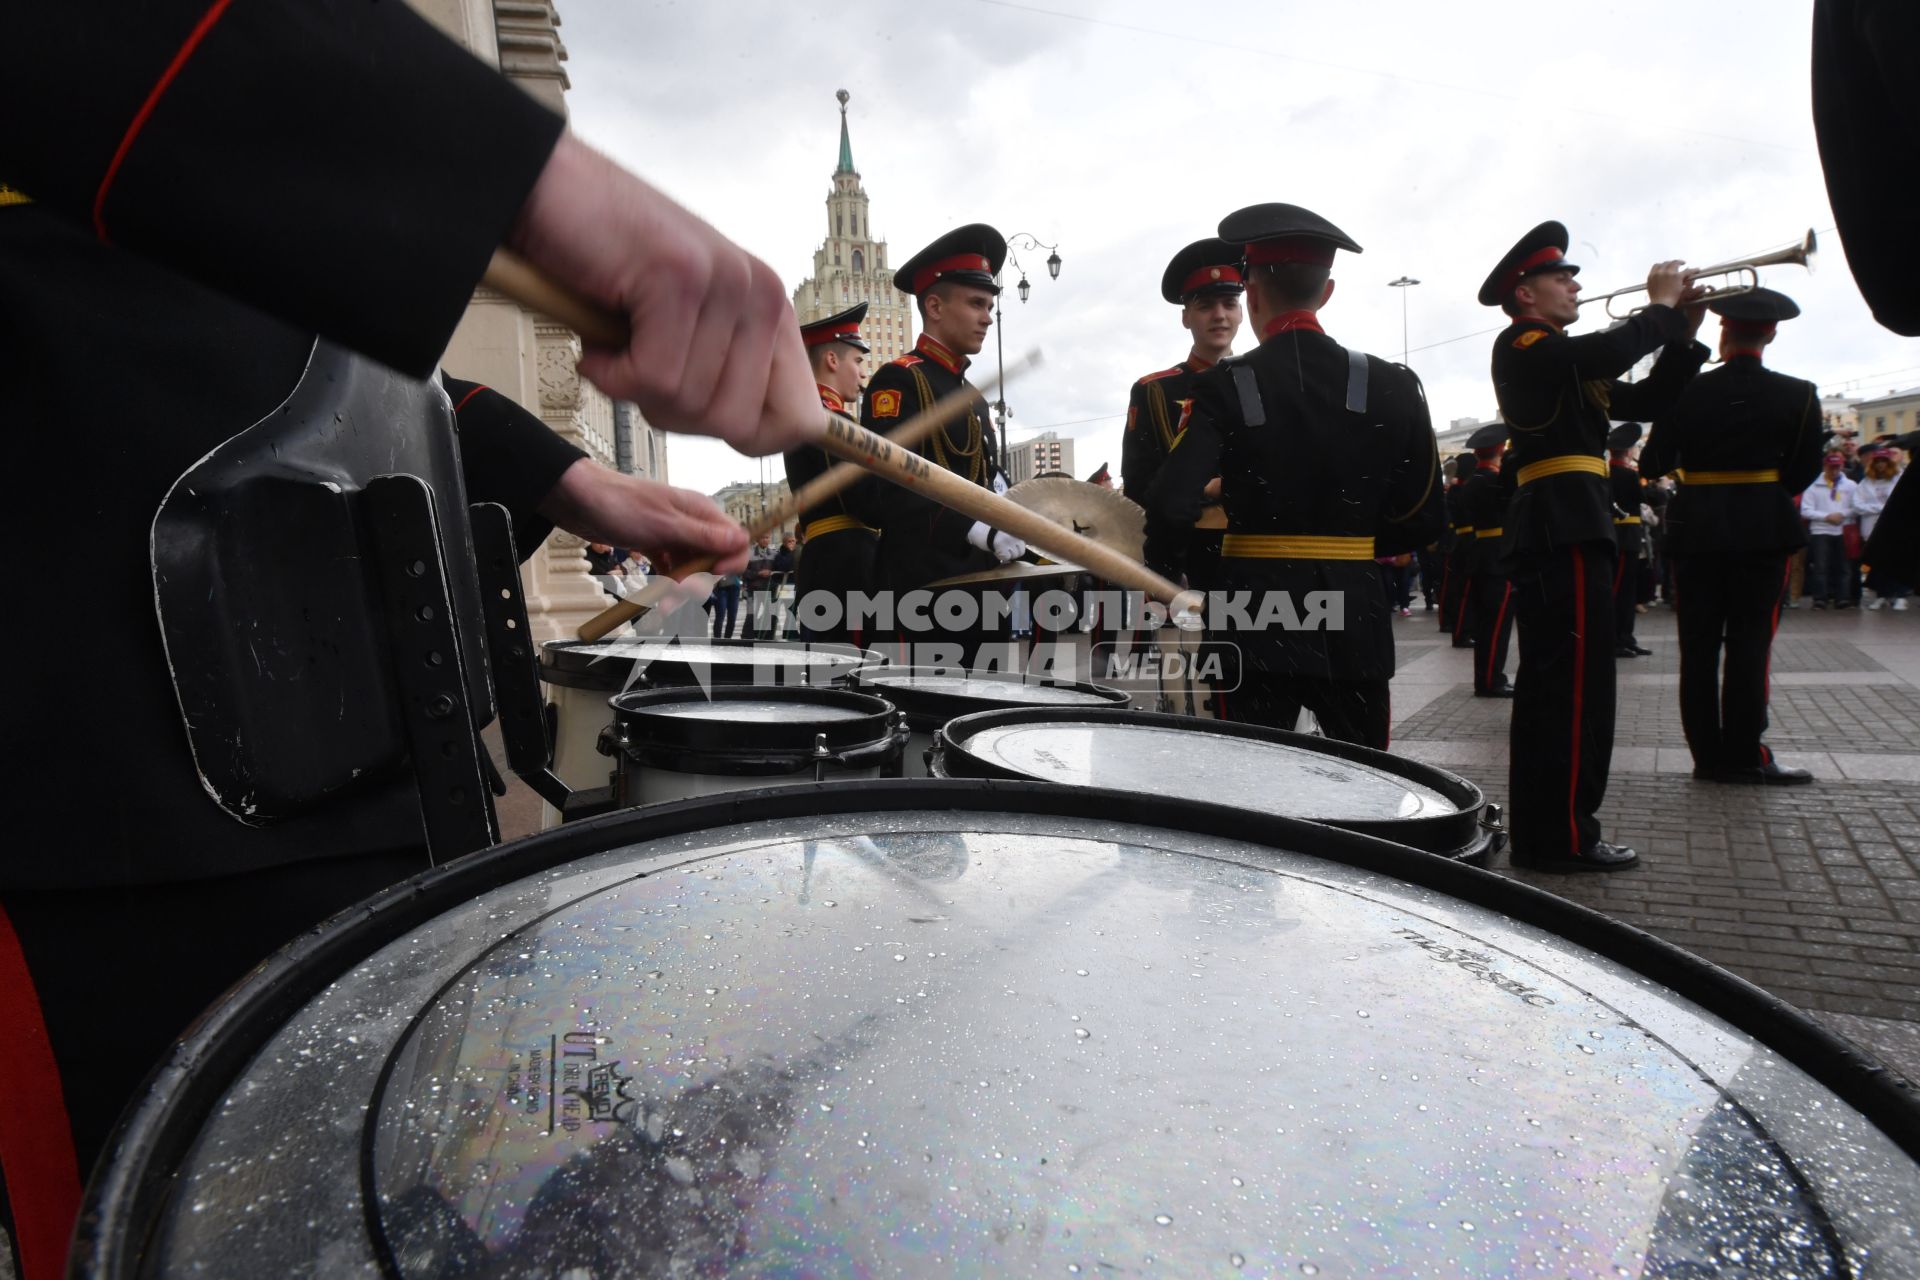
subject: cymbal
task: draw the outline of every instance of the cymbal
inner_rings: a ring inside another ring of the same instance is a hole
[[[1047,562],[1043,563],[1016,560],[992,568],[954,576],[929,583],[927,587],[931,589],[974,584],[1000,582],[1021,583],[1043,579],[1066,576],[1087,572],[1083,567],[1075,564]]]
[[[1024,507],[1137,561],[1143,557],[1145,510],[1117,491],[1063,476],[1049,476],[1028,480],[1011,487],[1005,496]]]

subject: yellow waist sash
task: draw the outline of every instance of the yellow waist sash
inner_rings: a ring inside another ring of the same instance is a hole
[[[1734,485],[1778,483],[1781,478],[1778,469],[1760,469],[1735,471],[1692,471],[1682,470],[1675,473],[1686,485]]]
[[[871,533],[878,532],[848,515],[843,514],[824,518],[810,522],[805,526],[803,536],[808,540],[830,533],[845,530],[859,530]]]
[[[1616,525],[1639,525],[1643,523],[1642,518],[1638,516],[1616,516],[1613,522]]]
[[[1259,535],[1229,533],[1223,538],[1222,555],[1227,557],[1316,560],[1371,560],[1375,558],[1374,538],[1365,536]]]
[[[1591,474],[1604,479],[1609,476],[1608,464],[1599,457],[1588,455],[1561,455],[1541,460],[1521,467],[1518,474],[1518,483],[1524,485],[1549,476],[1573,472]]]
[[[1503,527],[1494,527],[1489,529],[1479,529],[1475,531],[1475,535],[1476,539],[1483,539],[1503,536]]]

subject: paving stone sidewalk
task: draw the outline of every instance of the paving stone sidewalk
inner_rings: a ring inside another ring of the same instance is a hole
[[[1677,709],[1677,644],[1672,613],[1656,608],[1638,619],[1637,637],[1655,656],[1616,662],[1620,680],[1615,765],[1601,818],[1608,838],[1634,845],[1643,864],[1621,873],[1570,877],[1515,870],[1501,857],[1494,868],[1638,926],[1727,968],[1812,1014],[1911,1080],[1920,1081],[1920,612],[1787,612],[1775,648],[1769,741],[1785,762],[1814,768],[1818,781],[1800,788],[1730,787],[1694,782]],[[1452,650],[1417,613],[1399,624],[1405,643],[1395,684],[1394,750],[1467,775],[1497,798],[1506,794],[1508,702],[1471,697],[1470,652]]]

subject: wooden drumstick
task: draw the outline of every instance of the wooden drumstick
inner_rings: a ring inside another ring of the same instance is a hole
[[[811,426],[806,441],[895,483],[921,492],[930,499],[1017,537],[1052,558],[1077,563],[1114,584],[1139,590],[1169,605],[1175,613],[1197,611],[1203,598],[1197,593],[1183,590],[1145,566],[924,459],[910,448],[898,447],[865,428],[825,412]],[[622,318],[546,279],[536,268],[508,250],[498,250],[489,266],[484,282],[509,297],[566,324],[598,346],[624,346],[630,331]],[[956,416],[972,397],[957,394],[946,399],[960,402],[951,412]],[[946,406],[945,399],[922,416],[928,416]],[[591,638],[581,629],[582,639],[600,638],[614,623]]]
[[[773,532],[795,516],[837,494],[870,473],[864,466],[840,461],[772,507],[747,526],[750,538]],[[961,388],[946,396],[884,437],[888,443],[910,450],[930,434],[963,414],[973,399],[974,388]],[[578,628],[576,634],[581,641],[598,640],[671,593],[676,580],[662,577],[633,595],[616,602]],[[1017,358],[1001,380],[989,380],[981,394],[994,395],[1021,374],[1042,363],[1037,349]],[[679,579],[711,570],[716,559],[707,555],[672,567]]]

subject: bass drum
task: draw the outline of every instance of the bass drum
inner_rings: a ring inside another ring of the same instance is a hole
[[[1207,798],[1265,814],[1310,820],[1372,835],[1457,860],[1483,863],[1505,843],[1498,809],[1472,781],[1434,767],[1353,744],[1257,726],[1150,713],[1058,708],[1027,708],[970,715],[950,722],[936,737],[931,773],[938,778],[1007,778],[1106,788],[1172,798]]]
[[[886,698],[904,714],[911,734],[904,754],[903,771],[912,777],[929,774],[934,736],[947,722],[962,716],[989,710],[1041,707],[1114,709],[1129,706],[1130,695],[1118,689],[1087,683],[1023,679],[1017,675],[960,674],[932,668],[866,667],[851,677],[849,687]]]
[[[1526,885],[1348,831],[1194,802],[1040,784],[908,780],[746,792],[591,819],[468,857],[408,882],[299,940],[208,1013],[153,1077],[85,1198],[74,1265],[87,1276],[585,1277],[708,1275],[1437,1275],[1824,1276],[1920,1274],[1920,1106],[1881,1069],[1795,1011],[1702,960]]]
[[[629,691],[612,698],[613,724],[603,732],[599,750],[616,761],[615,799],[620,808],[762,786],[781,781],[873,780],[882,776],[898,777],[907,733],[893,707],[885,699],[840,689],[769,686],[717,686],[709,690],[687,688]]]
[[[735,640],[682,639],[661,637],[547,642],[540,652],[540,677],[547,686],[554,748],[553,772],[574,791],[607,786],[610,762],[599,751],[599,737],[612,721],[609,698],[628,689],[694,685],[760,685],[841,686],[861,667],[887,664],[882,654],[845,645]],[[549,805],[542,804],[542,827],[560,826],[560,814]]]

